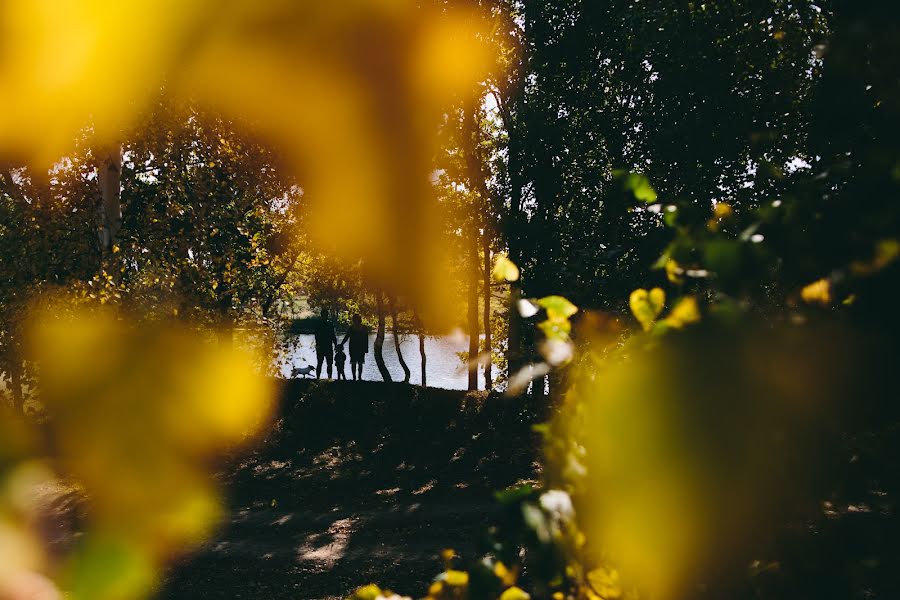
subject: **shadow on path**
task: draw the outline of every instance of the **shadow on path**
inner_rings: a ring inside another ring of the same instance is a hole
[[[338,598],[364,583],[375,582],[415,597],[423,595],[431,578],[440,571],[439,551],[448,546],[466,554],[495,511],[492,492],[537,476],[537,438],[530,426],[546,417],[538,400],[419,388],[401,384],[292,381],[284,383],[280,415],[267,441],[254,454],[221,475],[231,508],[229,519],[215,539],[168,573],[157,597],[166,599],[197,598]]]

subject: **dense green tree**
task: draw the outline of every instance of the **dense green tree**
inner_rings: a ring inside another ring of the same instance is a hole
[[[663,203],[681,205],[684,214],[706,222],[715,200],[752,207],[771,197],[776,180],[766,175],[782,171],[794,161],[811,157],[807,146],[810,93],[820,68],[813,51],[826,27],[822,11],[809,2],[714,2],[696,3],[646,2],[523,2],[509,6],[517,31],[516,54],[507,80],[499,82],[500,105],[509,137],[510,195],[509,243],[525,271],[525,284],[533,296],[563,289],[579,304],[609,308],[621,307],[628,291],[651,278],[650,268],[668,239],[659,214],[635,203],[613,179],[615,169],[644,172],[649,178]]]
[[[261,324],[270,319],[272,303],[292,280],[301,248],[292,234],[301,189],[279,175],[273,153],[259,145],[233,124],[201,114],[191,108],[162,103],[148,118],[144,133],[122,143],[122,168],[112,185],[120,185],[121,227],[111,234],[104,193],[97,170],[107,168],[107,158],[97,159],[87,147],[59,161],[48,174],[24,168],[8,168],[3,174],[0,242],[3,246],[3,283],[0,292],[0,368],[10,381],[10,388],[17,405],[22,402],[20,382],[27,380],[19,330],[29,305],[42,294],[57,291],[88,302],[125,302],[146,318],[177,317],[228,332],[240,323]]]
[[[164,106],[152,116],[144,136],[125,145],[123,179],[123,229],[121,233],[122,281],[152,300],[151,305],[168,304],[186,318],[228,328],[246,318],[260,320],[285,281],[284,272],[293,267],[300,253],[291,236],[300,190],[279,176],[272,153],[236,131],[235,126],[185,108]]]

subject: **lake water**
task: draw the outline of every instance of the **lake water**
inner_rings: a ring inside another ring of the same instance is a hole
[[[460,334],[434,337],[426,337],[425,343],[427,360],[426,375],[428,387],[467,390],[467,372],[464,364],[457,353],[468,351],[468,336]],[[293,367],[316,366],[314,336],[310,334],[294,335],[290,340],[291,346],[278,361],[281,375],[288,378]],[[414,335],[401,335],[401,351],[405,361],[411,372],[410,383],[421,384],[421,368],[418,338]],[[403,372],[396,354],[393,335],[386,332],[383,348],[383,359],[395,382],[403,380]],[[381,381],[381,376],[376,365],[373,353],[375,334],[369,336],[369,351],[365,358],[363,370],[363,379]],[[484,388],[483,372],[479,368],[479,390]],[[345,372],[348,379],[352,379],[348,355]],[[326,367],[323,363],[322,376],[326,377]],[[337,338],[342,340],[342,333]]]

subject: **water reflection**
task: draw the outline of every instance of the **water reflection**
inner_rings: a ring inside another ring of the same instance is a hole
[[[467,374],[465,366],[458,353],[468,351],[468,335],[449,335],[447,336],[427,337],[425,341],[426,355],[426,377],[428,386],[449,389],[459,389],[463,390],[467,388]],[[291,346],[279,360],[279,369],[282,377],[289,377],[292,368],[310,365],[315,367],[315,347],[314,336],[310,334],[300,334],[292,337],[290,341]],[[421,367],[418,337],[412,335],[400,335],[401,352],[411,372],[410,383],[421,384]],[[383,355],[386,366],[395,381],[403,381],[403,371],[400,365],[395,348],[393,334],[386,333],[383,348]],[[363,379],[367,380],[382,381],[375,361],[373,351],[375,334],[369,335],[369,349],[363,369]],[[483,373],[479,369],[479,390],[484,388]],[[345,368],[348,379],[351,379],[349,361]],[[492,371],[496,376],[496,367]],[[338,335],[341,340],[343,334]]]

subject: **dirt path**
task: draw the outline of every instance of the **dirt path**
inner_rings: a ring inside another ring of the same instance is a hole
[[[221,533],[198,553],[169,572],[157,597],[167,599],[196,598],[340,598],[359,585],[375,582],[412,596],[423,595],[431,578],[440,571],[439,551],[447,546],[470,554],[493,514],[492,492],[536,475],[536,439],[529,426],[541,417],[533,402],[438,391],[423,392],[409,386],[369,384],[322,384],[295,382],[286,387],[281,418],[268,444],[222,477],[233,510]]]

